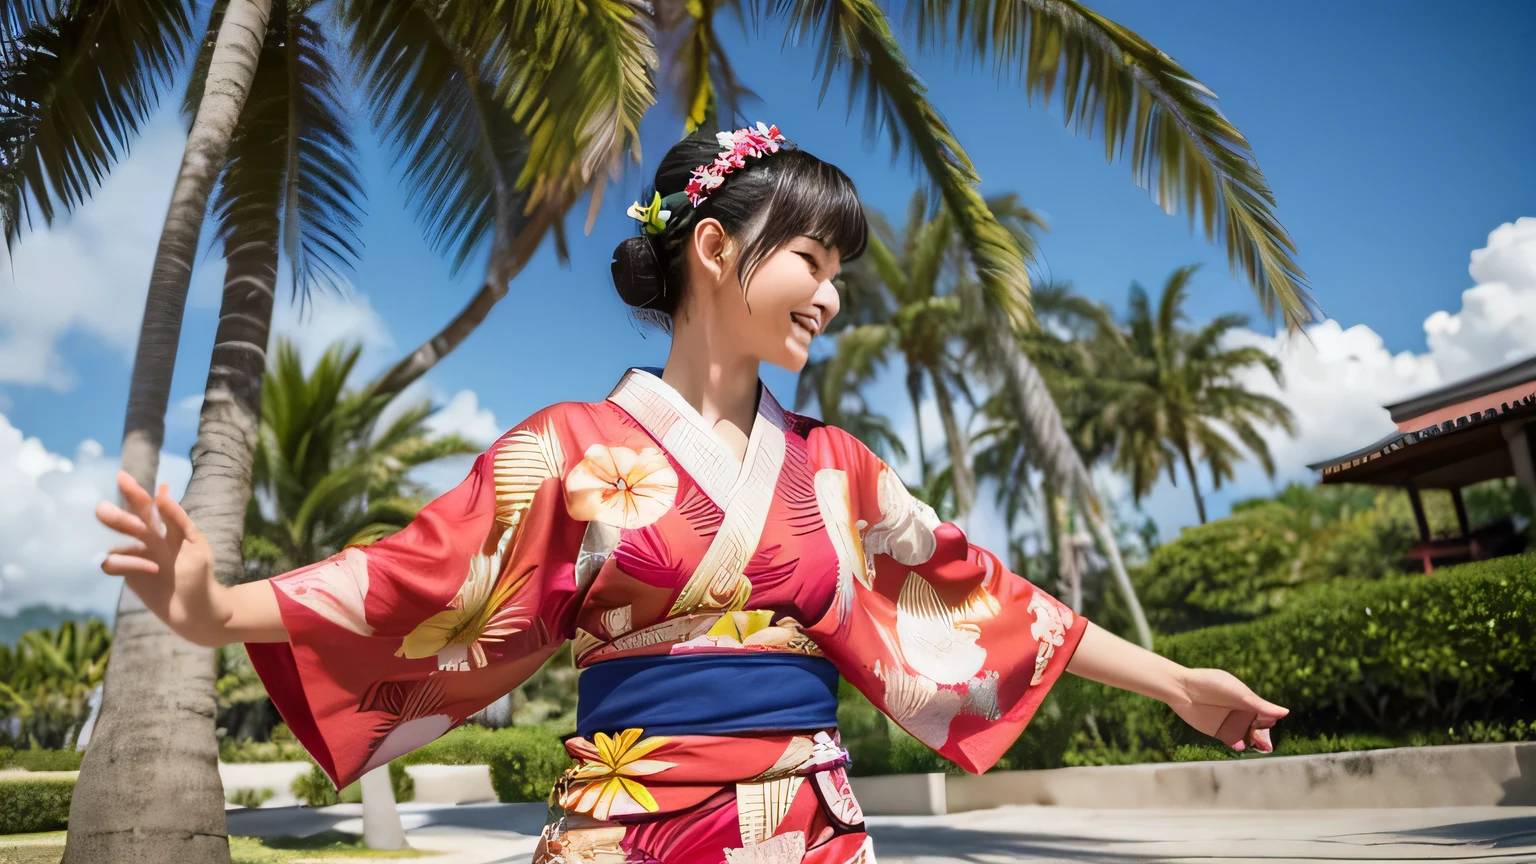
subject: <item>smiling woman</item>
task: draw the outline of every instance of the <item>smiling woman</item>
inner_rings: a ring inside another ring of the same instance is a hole
[[[763,361],[797,372],[840,305],[831,279],[863,249],[867,231],[856,191],[841,170],[788,146],[776,128],[763,126],[680,142],[662,163],[649,204],[631,208],[644,232],[619,244],[612,271],[621,296],[673,336],[665,369],[629,369],[604,402],[555,404],[523,422],[480,457],[469,477],[392,537],[261,583],[225,588],[212,581],[207,541],[163,490],[154,501],[129,478],[121,482],[131,513],[104,503],[100,518],[134,540],[108,557],[103,569],[129,577],[148,606],[186,637],[209,644],[241,640],[289,727],[339,787],[436,738],[523,681],[567,641],[580,668],[577,735],[565,744],[577,764],[556,785],[536,863],[661,862],[676,864],[873,861],[836,728],[838,679],[845,679],[913,736],[968,771],[986,771],[1018,737],[1055,681],[1067,670],[1164,700],[1189,723],[1235,747],[1269,748],[1267,728],[1286,713],[1218,670],[1188,670],[1106,633],[1008,569],[914,497],[891,469],[845,431],[784,410],[757,378]]]

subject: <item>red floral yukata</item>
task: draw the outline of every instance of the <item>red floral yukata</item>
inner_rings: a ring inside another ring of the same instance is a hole
[[[536,862],[664,862],[668,864],[874,861],[834,727],[839,674],[914,737],[971,772],[985,771],[1011,746],[1065,668],[1087,622],[1001,564],[911,495],[896,474],[847,432],[783,410],[764,387],[743,460],[727,450],[693,408],[652,372],[632,368],[602,404],[562,403],[539,412],[498,440],[460,485],[429,505],[400,533],[271,580],[291,641],[250,645],[251,656],[286,722],[338,786],[433,740],[526,679],[568,639],[581,669],[578,734],[565,745],[576,763],[556,787]]]

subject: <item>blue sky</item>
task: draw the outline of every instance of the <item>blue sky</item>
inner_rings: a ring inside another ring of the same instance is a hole
[[[1190,234],[1184,216],[1167,217],[1132,183],[1127,166],[1105,164],[1103,146],[1062,128],[1059,110],[1028,105],[1016,88],[941,51],[913,56],[932,97],[969,152],[989,193],[1016,192],[1051,221],[1035,271],[1121,308],[1133,279],[1153,289],[1178,265],[1204,263],[1188,307],[1196,321],[1234,310],[1255,315],[1253,339],[1282,353],[1303,378],[1292,405],[1310,417],[1299,443],[1281,448],[1282,475],[1304,477],[1299,465],[1379,435],[1381,400],[1536,349],[1530,328],[1510,329],[1510,316],[1536,315],[1536,287],[1495,304],[1468,267],[1470,253],[1493,245],[1489,232],[1536,212],[1536,119],[1529,110],[1536,53],[1536,4],[1498,0],[1456,5],[1418,0],[1335,3],[1137,2],[1106,0],[1093,6],[1172,55],[1220,97],[1220,108],[1251,140],[1329,323],[1304,346],[1273,340],[1246,285],[1228,273],[1224,251]],[[12,275],[0,272],[0,413],[8,422],[23,471],[37,485],[43,463],[108,464],[118,449],[133,346],[149,265],[184,140],[179,121],[168,109],[150,125],[132,155],[92,203],[70,221],[23,238]],[[633,229],[623,213],[682,126],[666,98],[641,130],[645,160],[611,186],[590,237],[574,215],[570,267],[560,267],[546,248],[473,338],[434,370],[426,391],[444,401],[456,396],[454,418],[501,429],[554,400],[601,398],[625,366],[661,362],[666,340],[631,323],[606,276],[612,246]],[[352,298],[318,297],[310,321],[282,325],[314,345],[339,335],[365,339],[374,369],[440,328],[478,288],[481,260],[471,261],[457,279],[423,244],[383,155],[365,132],[363,157],[369,204]],[[740,74],[761,98],[745,116],[779,124],[800,146],[847,169],[867,202],[899,219],[914,185],[905,157],[893,161],[887,139],[865,135],[860,111],[851,117],[839,82],[819,106],[813,46],[784,46],[778,33],[745,34],[731,24],[724,33]],[[217,313],[221,264],[209,254],[195,272],[168,426],[166,453],[185,456],[195,433],[193,401],[202,390]],[[1164,489],[1144,503],[1169,533],[1194,519],[1185,491]],[[1536,263],[1536,222],[1487,256]],[[876,401],[908,429],[912,422],[897,385],[880,384]],[[1247,473],[1212,508],[1223,513],[1233,497],[1265,492],[1270,481]],[[770,369],[764,379],[786,401],[793,395],[790,375]],[[10,572],[17,585],[48,569],[29,558]],[[0,580],[0,608],[30,592]],[[977,528],[998,540],[996,524]]]

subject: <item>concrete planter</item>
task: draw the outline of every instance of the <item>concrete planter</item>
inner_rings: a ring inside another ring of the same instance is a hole
[[[1223,761],[992,772],[981,776],[910,775],[853,779],[855,792],[870,815],[920,815],[988,809],[1006,805],[1043,805],[1101,809],[1158,808],[1273,809],[1402,808],[1536,805],[1536,742],[1390,749],[1336,754]]]

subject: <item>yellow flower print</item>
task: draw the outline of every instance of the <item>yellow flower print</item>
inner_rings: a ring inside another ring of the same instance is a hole
[[[564,484],[567,510],[574,519],[589,522],[594,521],[621,528],[640,528],[653,523],[673,507],[679,479],[660,449],[650,447],[637,451],[629,448],[594,444],[586,450],[583,460],[567,474]]]
[[[677,763],[642,758],[670,740],[665,737],[651,737],[641,740],[642,730],[631,728],[611,737],[603,733],[596,733],[592,740],[596,758],[588,757],[570,773],[570,785],[560,794],[559,803],[564,808],[607,821],[610,817],[657,811],[658,806],[653,796],[643,785],[632,778],[652,775],[672,767]]]
[[[505,606],[525,581],[519,578],[498,579],[506,546],[513,532],[509,530],[504,535],[494,555],[473,555],[465,582],[450,604],[450,608],[433,616],[420,624],[404,638],[395,656],[417,659],[437,655],[439,669],[445,671],[465,671],[486,666],[488,662],[482,643],[503,641],[503,637],[522,631],[529,623],[525,611],[518,605]]]

